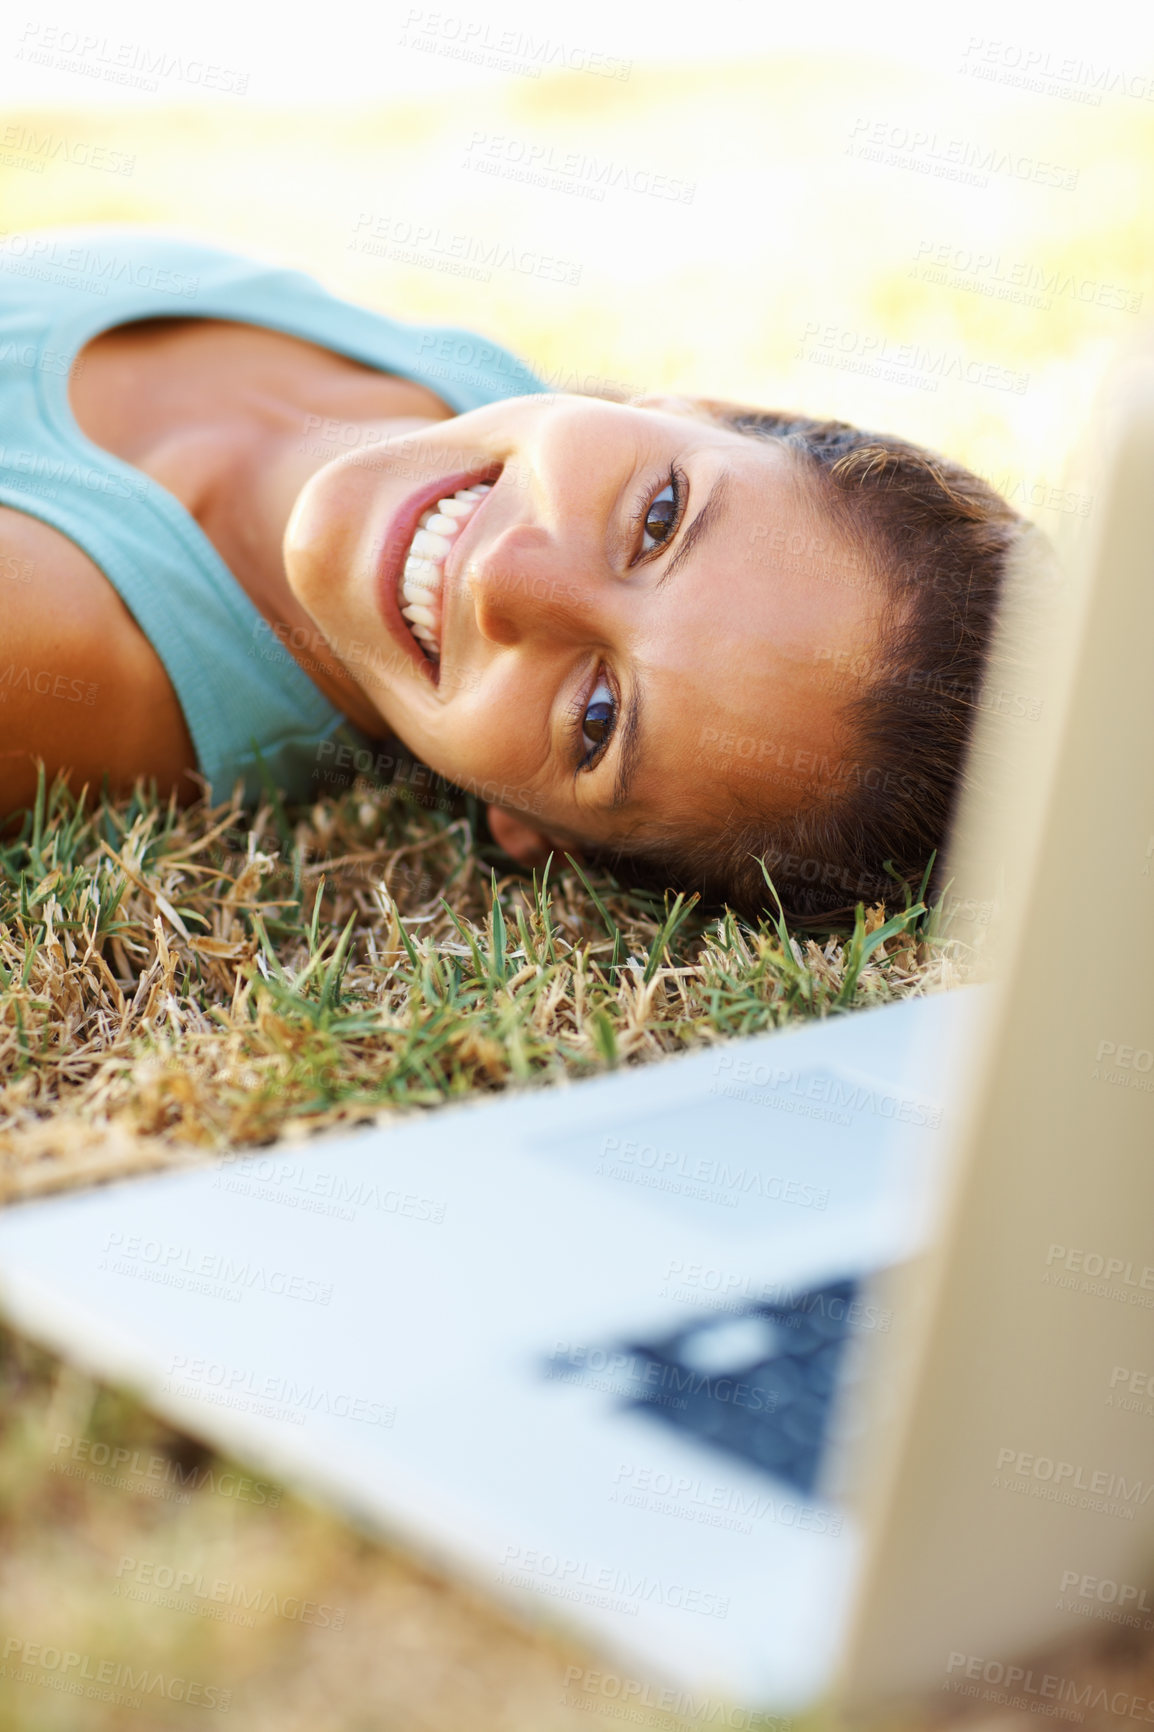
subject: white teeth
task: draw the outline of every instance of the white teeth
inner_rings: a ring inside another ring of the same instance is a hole
[[[418,528],[411,545],[411,552],[418,557],[433,558],[442,562],[452,547],[452,539]]]
[[[406,602],[430,608],[435,608],[437,592],[406,578],[402,584],[402,594]]]
[[[415,624],[421,624],[432,630],[437,625],[437,617],[432,608],[415,603],[409,603],[402,611],[403,616]]]
[[[431,657],[439,659],[442,610],[441,593],[445,560],[459,532],[494,484],[485,482],[457,491],[454,497],[445,497],[421,514],[406,557],[398,590],[398,602],[412,634],[426,649]]]
[[[443,575],[441,563],[411,555],[405,561],[404,577],[431,589],[436,589],[440,587]]]

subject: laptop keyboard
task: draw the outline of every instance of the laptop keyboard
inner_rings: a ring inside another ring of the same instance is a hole
[[[810,1495],[816,1488],[833,1401],[859,1293],[859,1283],[848,1278],[792,1295],[788,1303],[764,1303],[683,1326],[657,1339],[632,1339],[600,1355],[558,1354],[549,1364],[549,1375],[588,1383],[624,1396],[621,1406],[644,1413]]]

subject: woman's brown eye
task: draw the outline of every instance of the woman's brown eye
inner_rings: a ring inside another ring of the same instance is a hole
[[[677,517],[678,503],[673,484],[669,483],[649,504],[643,526],[643,552],[653,551],[651,547],[645,545],[645,537],[651,538],[654,546],[662,544],[667,540]]]
[[[582,719],[583,742],[590,756],[607,742],[613,731],[616,719],[616,701],[612,690],[605,679],[601,679],[592,693]]]

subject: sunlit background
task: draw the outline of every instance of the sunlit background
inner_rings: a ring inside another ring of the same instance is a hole
[[[629,390],[673,388],[832,415],[911,436],[966,459],[1050,527],[1083,504],[1059,489],[1068,452],[1107,360],[1154,311],[1154,22],[1097,6],[1075,21],[1019,5],[970,10],[795,8],[796,17],[734,4],[642,15],[606,4],[451,12],[415,4],[314,10],[303,25],[278,27],[221,2],[198,6],[178,25],[153,7],[122,5],[13,10],[0,38],[0,87],[6,100],[0,164],[3,229],[126,219],[202,236],[311,271],[335,291],[399,316],[467,325],[510,344],[560,388],[610,382]]]

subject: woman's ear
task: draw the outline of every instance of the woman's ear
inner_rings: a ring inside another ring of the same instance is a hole
[[[514,814],[494,805],[488,805],[487,812],[489,828],[495,843],[514,859],[526,866],[544,866],[551,852],[562,858],[567,851],[580,860],[581,856],[578,849],[532,826]]]

